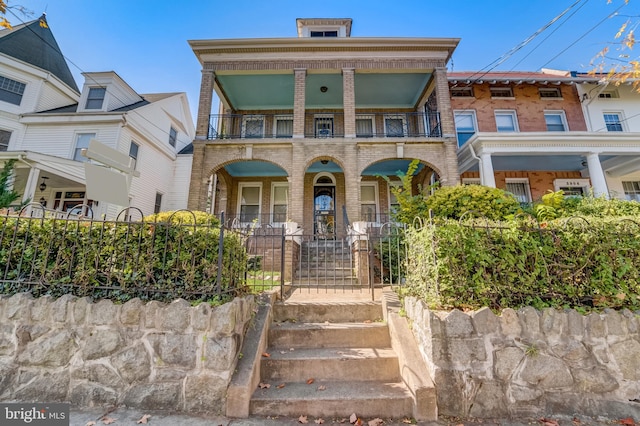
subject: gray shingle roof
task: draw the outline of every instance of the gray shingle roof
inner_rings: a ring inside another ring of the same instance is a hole
[[[79,91],[75,81],[66,61],[46,21],[46,16],[43,14],[40,18],[22,25],[16,26],[12,29],[0,31],[0,52],[50,72],[76,91]],[[45,25],[40,25],[42,21]]]

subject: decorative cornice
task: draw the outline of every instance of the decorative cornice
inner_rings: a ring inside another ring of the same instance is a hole
[[[270,59],[265,61],[247,60],[232,60],[234,61],[223,60],[212,62],[206,62],[203,66],[203,70],[216,72],[225,71],[275,71],[282,70],[291,71],[295,69],[337,69],[352,68],[356,70],[413,70],[417,69],[426,70],[433,69],[444,66],[444,60],[407,59],[378,59],[374,60],[368,59],[347,59],[341,60],[337,59],[325,60],[321,59],[317,60],[278,60]]]

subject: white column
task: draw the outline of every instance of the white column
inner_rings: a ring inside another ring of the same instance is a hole
[[[30,169],[28,178],[26,183],[22,200],[23,203],[29,200],[33,202],[38,202],[35,198],[36,189],[38,186],[39,181],[40,169],[34,167]]]
[[[606,181],[602,167],[597,153],[589,153],[586,157],[587,159],[588,169],[595,198],[603,195],[607,198],[609,198],[609,192],[607,186]]]
[[[482,185],[494,188],[496,187],[494,172],[492,164],[491,155],[487,153],[480,154],[480,177]]]

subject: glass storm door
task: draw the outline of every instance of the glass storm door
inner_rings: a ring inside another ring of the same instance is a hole
[[[314,186],[314,233],[317,239],[335,239],[335,186]]]

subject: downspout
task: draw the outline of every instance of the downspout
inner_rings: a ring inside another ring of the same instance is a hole
[[[473,158],[478,161],[479,165],[480,165],[479,169],[480,177],[480,183],[482,186],[484,180],[482,174],[482,167],[481,165],[482,161],[476,154],[472,144],[470,142],[469,147],[468,145],[472,158]]]

